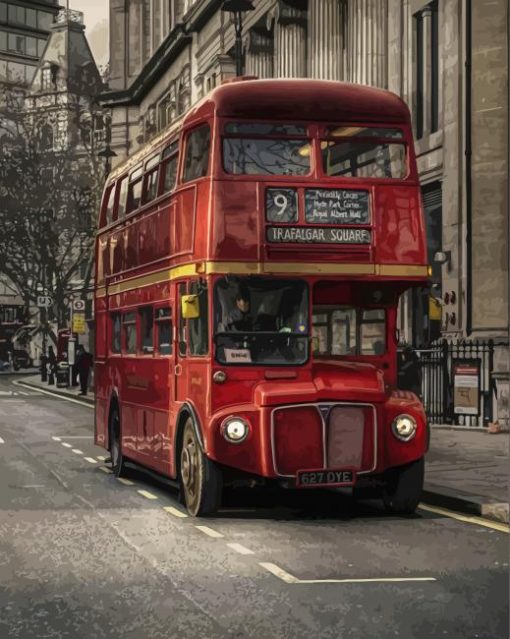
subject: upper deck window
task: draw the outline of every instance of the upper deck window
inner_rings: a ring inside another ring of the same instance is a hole
[[[228,173],[236,175],[307,175],[310,171],[310,147],[306,126],[286,123],[258,122],[230,122],[225,125],[223,143],[223,160],[224,170]]]
[[[145,180],[143,196],[143,204],[147,203],[151,201],[156,197],[158,185],[159,165],[159,155],[156,155],[147,161],[145,167],[146,174],[145,175]]]
[[[322,168],[325,174],[329,176],[364,178],[384,178],[404,179],[407,175],[406,147],[403,140],[403,130],[396,128],[368,127],[357,126],[334,126],[326,128],[325,139],[321,141]]]
[[[163,192],[165,193],[174,189],[176,181],[178,161],[178,143],[176,140],[163,150],[163,160],[162,167],[163,179],[162,177],[163,185]]]
[[[188,134],[186,144],[186,151],[184,167],[183,180],[185,182],[200,178],[206,176],[208,172],[210,149],[210,129],[209,125],[202,125]]]
[[[138,167],[131,175],[129,181],[127,204],[127,214],[137,209],[140,204],[142,189],[143,171],[142,167]]]
[[[105,220],[104,224],[109,225],[113,221],[113,217],[115,194],[115,183],[108,188],[107,193],[105,197],[105,216],[104,220]]]

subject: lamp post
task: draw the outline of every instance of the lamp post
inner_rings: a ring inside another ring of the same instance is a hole
[[[235,47],[236,69],[236,76],[243,76],[242,34],[242,27],[243,29],[242,16],[243,12],[254,10],[253,4],[251,0],[224,0],[221,10],[233,14],[233,19],[235,31]]]
[[[106,182],[106,180],[111,169],[111,159],[117,155],[111,148],[109,142],[107,142],[104,149],[98,153],[98,157],[104,158],[105,162],[105,171],[104,178]]]

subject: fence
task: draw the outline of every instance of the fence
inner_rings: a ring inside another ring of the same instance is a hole
[[[443,341],[426,349],[416,350],[420,359],[422,378],[422,399],[430,424],[448,424],[460,426],[481,427],[487,426],[493,419],[495,384],[493,377],[494,363],[494,340],[480,341],[461,341],[451,342]],[[498,346],[508,346],[508,344],[498,344]]]

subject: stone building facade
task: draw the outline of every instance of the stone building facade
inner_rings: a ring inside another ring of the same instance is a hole
[[[244,16],[244,53],[246,73],[264,77],[313,77],[367,84],[385,88],[402,96],[412,110],[429,240],[429,258],[433,271],[433,294],[440,306],[442,318],[434,323],[429,316],[429,292],[410,294],[402,305],[401,316],[402,336],[420,348],[439,336],[501,339],[508,337],[508,5],[506,0],[254,0],[255,10]],[[224,79],[234,74],[234,29],[228,14],[221,11],[221,0],[110,0],[110,87],[101,100],[113,110],[113,145],[119,162]],[[507,351],[501,348],[496,359],[499,370],[508,370]]]

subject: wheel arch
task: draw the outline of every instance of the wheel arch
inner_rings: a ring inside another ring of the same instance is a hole
[[[185,425],[188,419],[191,419],[199,444],[201,452],[205,454],[205,447],[199,419],[196,410],[190,402],[185,401],[179,411],[176,422],[176,429],[174,453],[174,466],[177,476],[179,471],[180,451],[182,443],[182,437]]]

